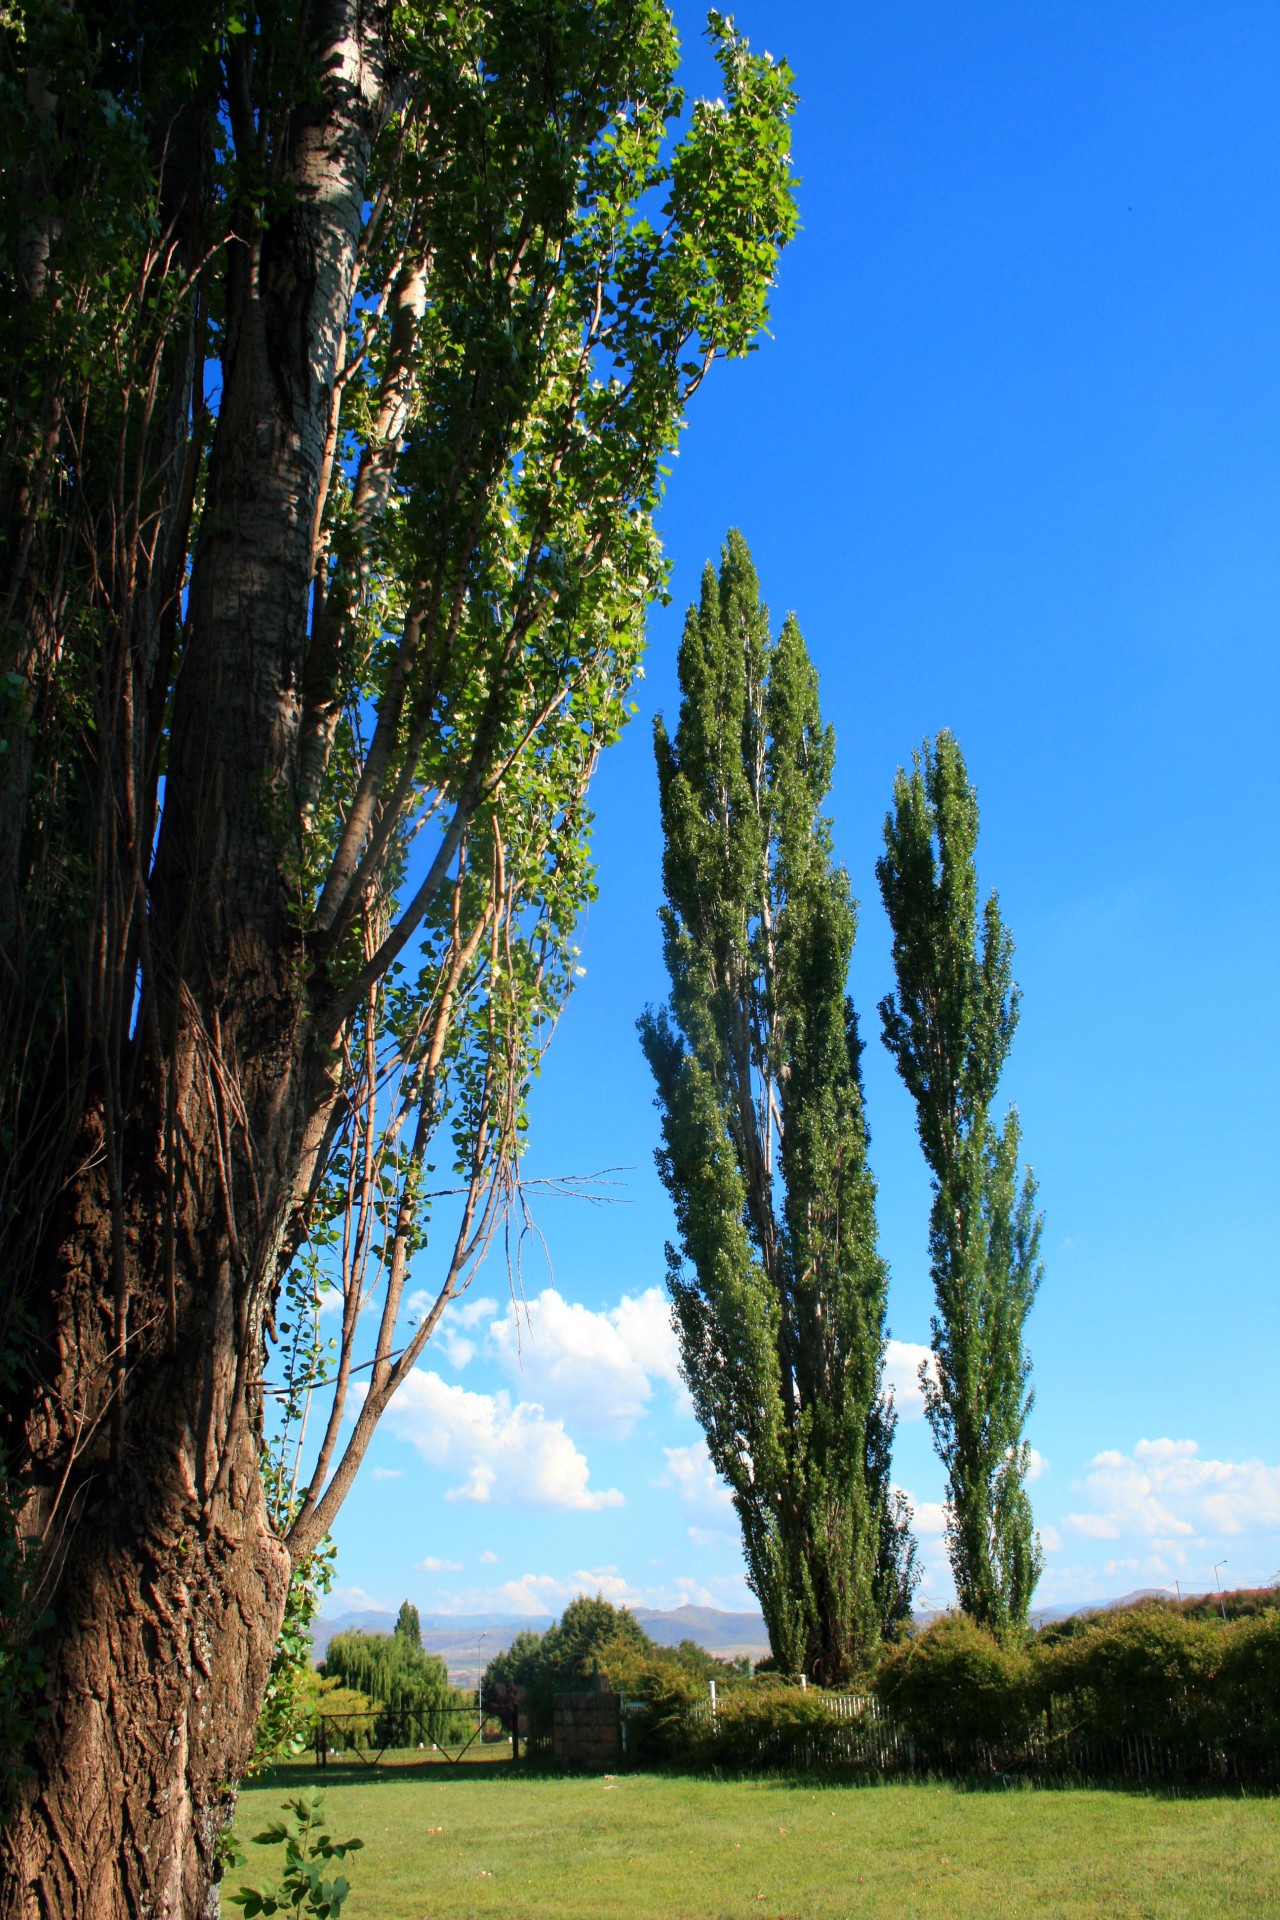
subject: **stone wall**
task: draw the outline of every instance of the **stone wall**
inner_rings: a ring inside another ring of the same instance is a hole
[[[606,1768],[618,1765],[621,1757],[620,1700],[616,1693],[593,1690],[558,1694],[553,1698],[552,1737],[553,1759],[557,1765]]]

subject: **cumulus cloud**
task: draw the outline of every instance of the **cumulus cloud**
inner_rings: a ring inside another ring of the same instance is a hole
[[[712,1466],[705,1444],[695,1444],[687,1447],[667,1447],[663,1449],[667,1464],[666,1471],[656,1484],[660,1486],[673,1487],[686,1502],[709,1511],[722,1511],[732,1506],[731,1491]]]
[[[639,1587],[627,1578],[616,1565],[579,1569],[567,1575],[528,1572],[492,1588],[474,1587],[444,1595],[433,1603],[433,1611],[450,1614],[498,1611],[528,1617],[557,1615],[578,1595],[601,1595],[616,1606],[647,1607],[668,1611],[687,1604],[738,1611],[756,1611],[757,1603],[738,1574],[700,1580],[681,1575],[665,1586]]]
[[[1081,1488],[1088,1496],[1090,1509],[1069,1514],[1064,1525],[1079,1537],[1095,1541],[1142,1539],[1164,1544],[1166,1551],[1208,1536],[1221,1538],[1280,1530],[1280,1468],[1255,1459],[1239,1462],[1202,1459],[1195,1441],[1166,1439],[1140,1440],[1131,1454],[1108,1450],[1093,1458]]]
[[[624,1439],[649,1407],[655,1380],[683,1395],[676,1338],[665,1293],[655,1286],[636,1296],[624,1296],[617,1306],[597,1312],[566,1299],[551,1286],[518,1309],[515,1304],[490,1327],[489,1338],[501,1367],[520,1389],[582,1429]]]
[[[566,1577],[527,1574],[501,1584],[497,1591],[502,1602],[510,1611],[520,1614],[559,1613],[572,1600],[582,1594],[599,1595],[616,1606],[633,1606],[643,1603],[643,1595],[624,1578],[615,1565],[602,1568],[580,1570]]]
[[[910,1421],[923,1419],[925,1411],[923,1391],[920,1380],[920,1367],[926,1366],[931,1378],[936,1378],[936,1364],[930,1348],[924,1345],[890,1339],[886,1345],[884,1380],[901,1420]]]
[[[477,1351],[477,1340],[467,1335],[498,1312],[498,1302],[487,1296],[464,1297],[446,1306],[433,1339],[451,1366],[460,1371],[470,1364]],[[410,1325],[416,1324],[435,1304],[436,1295],[426,1290],[419,1290],[408,1296],[407,1309]]]
[[[325,1599],[324,1608],[325,1614],[331,1618],[338,1613],[356,1611],[391,1611],[388,1603],[357,1586],[341,1586],[331,1589]]]
[[[411,1443],[429,1464],[459,1477],[445,1497],[485,1504],[523,1503],[588,1511],[625,1503],[617,1490],[596,1490],[589,1488],[589,1463],[569,1437],[561,1420],[548,1418],[540,1404],[523,1401],[513,1405],[505,1390],[492,1395],[472,1392],[443,1380],[437,1373],[420,1368],[413,1371],[391,1403],[385,1418],[395,1434]]]
[[[943,1502],[917,1501],[908,1493],[908,1498],[911,1502],[913,1517],[912,1524],[914,1532],[922,1539],[941,1539],[946,1533],[946,1508]]]
[[[428,1555],[418,1563],[419,1569],[430,1573],[455,1572],[463,1570],[461,1563]]]
[[[485,1565],[498,1564],[500,1556],[492,1550],[486,1549],[479,1554],[478,1559],[480,1564]]]
[[[1044,1473],[1048,1471],[1049,1463],[1037,1449],[1031,1446],[1028,1450],[1028,1464],[1026,1477],[1028,1482],[1032,1482],[1041,1478]]]
[[[732,1548],[738,1544],[736,1537],[725,1529],[706,1528],[694,1525],[687,1528],[687,1536],[694,1547],[721,1549]]]

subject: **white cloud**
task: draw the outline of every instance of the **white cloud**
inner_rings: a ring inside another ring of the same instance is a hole
[[[931,1378],[936,1378],[936,1363],[929,1346],[890,1339],[886,1344],[884,1378],[900,1418],[905,1422],[923,1419],[925,1411],[924,1397],[919,1375],[921,1365],[926,1365]]]
[[[913,1523],[915,1532],[923,1538],[941,1538],[945,1535],[947,1518],[945,1505],[941,1502],[913,1502]]]
[[[1026,1477],[1028,1482],[1033,1482],[1042,1477],[1049,1468],[1049,1461],[1033,1447],[1028,1447],[1028,1464]]]
[[[684,1447],[667,1447],[663,1449],[667,1464],[666,1472],[656,1484],[675,1488],[682,1499],[695,1506],[714,1511],[721,1511],[732,1506],[731,1490],[713,1468],[705,1443]]]
[[[551,1286],[520,1308],[514,1304],[488,1331],[502,1369],[526,1393],[583,1429],[625,1438],[649,1407],[655,1380],[683,1395],[676,1338],[665,1293],[654,1287],[637,1296],[624,1296],[616,1307],[598,1312],[566,1299]]]
[[[393,1481],[403,1477],[403,1470],[383,1467],[384,1466],[376,1466],[371,1470],[370,1479],[376,1482]]]
[[[325,1615],[331,1618],[340,1613],[356,1611],[391,1611],[388,1603],[357,1586],[341,1586],[332,1588],[325,1598],[324,1609]]]
[[[1064,1525],[1080,1537],[1093,1540],[1148,1539],[1183,1562],[1185,1546],[1196,1540],[1280,1531],[1280,1466],[1269,1466],[1257,1459],[1239,1462],[1201,1459],[1195,1441],[1163,1439],[1139,1441],[1130,1456],[1114,1450],[1100,1453],[1091,1462],[1081,1489],[1088,1495],[1091,1510],[1068,1514]]]
[[[485,1565],[498,1564],[500,1556],[492,1550],[486,1549],[479,1554],[478,1558],[480,1564]]]
[[[567,1577],[527,1574],[501,1584],[497,1591],[502,1602],[511,1612],[527,1614],[560,1613],[569,1602],[580,1595],[601,1595],[615,1606],[632,1606],[643,1603],[643,1596],[612,1565],[592,1570],[580,1570]]]
[[[423,1560],[417,1563],[420,1570],[433,1573],[462,1571],[462,1563],[427,1555]]]
[[[505,1390],[489,1396],[447,1383],[433,1371],[415,1368],[390,1404],[386,1417],[393,1431],[412,1444],[429,1464],[461,1477],[445,1497],[484,1504],[523,1503],[588,1511],[625,1504],[620,1491],[589,1489],[589,1465],[557,1419],[549,1419],[539,1404],[523,1401],[513,1406]]]
[[[709,1529],[694,1525],[687,1528],[687,1535],[691,1543],[697,1548],[713,1548],[722,1549],[736,1547],[738,1543],[736,1536],[723,1529]]]
[[[460,1371],[470,1364],[477,1351],[477,1340],[466,1337],[467,1330],[475,1329],[498,1312],[498,1302],[487,1296],[464,1297],[446,1306],[433,1338],[437,1346],[454,1369]],[[428,1290],[419,1290],[408,1296],[407,1311],[411,1325],[422,1319],[433,1308],[437,1296]]]
[[[494,1317],[498,1311],[498,1302],[489,1296],[477,1296],[469,1298],[464,1296],[461,1300],[453,1301],[446,1310],[446,1318],[460,1327],[475,1327],[485,1320]]]

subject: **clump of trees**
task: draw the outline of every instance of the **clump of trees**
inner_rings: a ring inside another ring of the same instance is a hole
[[[367,1697],[377,1713],[374,1739],[394,1739],[406,1729],[411,1716],[418,1720],[460,1705],[460,1695],[450,1682],[444,1661],[398,1630],[389,1634],[353,1631],[335,1635],[328,1645],[320,1671],[323,1681],[334,1681]],[[322,1710],[337,1711],[318,1702]]]
[[[699,605],[689,609],[679,654],[681,710],[674,738],[658,719],[655,736],[665,846],[663,932],[672,1001],[639,1022],[663,1120],[658,1167],[674,1206],[681,1245],[668,1248],[668,1277],[686,1377],[715,1467],[732,1488],[749,1571],[780,1666],[840,1685],[908,1615],[917,1572],[903,1502],[888,1478],[895,1413],[882,1385],[887,1271],[876,1247],[875,1184],[867,1160],[857,1018],[846,988],[857,918],[847,876],[833,861],[830,825],[822,810],[833,770],[834,734],[821,720],[816,676],[794,617],[772,638],[746,542],[731,530],[718,571],[706,568]]]
[[[792,615],[774,640],[745,541],[733,530],[686,621],[679,657],[681,708],[674,738],[659,717],[654,730],[665,846],[662,922],[671,1004],[639,1021],[663,1122],[657,1164],[674,1206],[680,1244],[668,1248],[668,1277],[686,1377],[715,1467],[734,1492],[751,1586],[760,1600],[778,1667],[839,1685],[907,1622],[918,1571],[906,1502],[889,1480],[896,1414],[882,1386],[887,1271],[877,1249],[874,1180],[868,1163],[858,1020],[847,990],[857,910],[822,808],[832,777],[835,737],[820,717],[817,678]],[[1020,1169],[1017,1113],[997,1129],[989,1113],[1018,1017],[1011,939],[991,894],[978,921],[977,804],[957,742],[944,730],[897,779],[877,875],[893,932],[897,991],[880,1004],[884,1038],[914,1099],[934,1187],[929,1243],[937,1306],[923,1390],[935,1440],[947,1470],[948,1545],[961,1606],[984,1626],[1023,1626],[1041,1563],[1026,1491],[1030,1367],[1022,1334],[1041,1276],[1034,1180]]]
[[[793,232],[789,73],[712,13],[721,98],[684,108],[674,22],[659,0],[488,1],[469,7],[303,0],[185,9],[143,0],[105,24],[89,0],[17,0],[0,21],[0,154],[7,179],[0,278],[0,1508],[14,1550],[0,1553],[0,1672],[47,1679],[46,1711],[5,1713],[25,1742],[0,1861],[0,1911],[206,1910],[289,1592],[326,1535],[383,1412],[518,1193],[526,1088],[575,974],[574,923],[592,890],[587,789],[599,755],[624,725],[649,602],[665,580],[654,516],[666,456],[713,361],[746,353],[760,334],[779,251]],[[294,1450],[269,1500],[260,1473],[269,1350],[281,1339],[290,1407],[329,1378],[315,1470],[303,1479]],[[462,1191],[421,1325],[405,1326],[405,1287],[439,1187]],[[333,1369],[293,1365],[293,1340],[330,1282],[343,1292]]]
[[[661,1700],[672,1694],[683,1706],[696,1697],[705,1697],[709,1679],[728,1686],[741,1681],[748,1663],[719,1660],[688,1639],[672,1649],[655,1643],[628,1609],[616,1607],[601,1596],[578,1596],[546,1633],[524,1630],[488,1663],[481,1680],[484,1703],[513,1730],[517,1712],[523,1709],[535,1738],[550,1731],[552,1699],[556,1693],[586,1689],[598,1683],[651,1700]]]

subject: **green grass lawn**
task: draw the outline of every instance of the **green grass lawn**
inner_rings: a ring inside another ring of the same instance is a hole
[[[638,1774],[610,1778],[541,1777],[503,1766],[437,1767],[351,1779],[297,1768],[242,1794],[236,1831],[243,1842],[298,1784],[325,1786],[327,1824],[336,1839],[357,1835],[367,1843],[351,1864],[352,1893],[343,1920],[518,1920],[603,1920],[604,1915],[650,1920],[819,1920],[845,1915],[896,1920],[1254,1920],[1280,1914],[1280,1799],[1079,1789],[968,1790],[952,1784],[846,1784],[811,1778],[730,1781]],[[270,1850],[248,1846],[249,1864],[228,1879],[231,1888],[271,1872]]]

